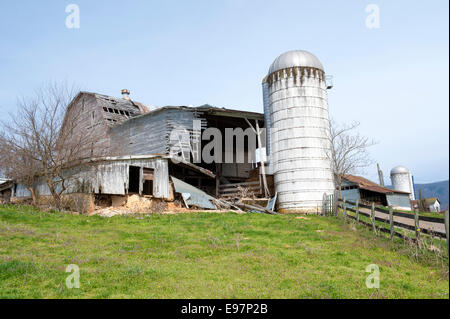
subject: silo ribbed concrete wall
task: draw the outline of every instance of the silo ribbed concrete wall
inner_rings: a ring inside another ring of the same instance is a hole
[[[395,190],[410,193],[410,199],[413,200],[415,199],[414,192],[414,187],[411,174],[407,168],[400,166],[398,166],[391,170],[391,176],[392,188]]]
[[[334,192],[334,183],[330,157],[331,153],[330,130],[327,96],[324,71],[314,67],[295,66],[275,71],[268,76],[267,81],[270,118],[271,122],[270,135],[270,146],[275,185],[275,189],[278,193],[278,211],[287,213],[291,212],[310,213],[321,212],[323,196],[324,192],[329,194]]]

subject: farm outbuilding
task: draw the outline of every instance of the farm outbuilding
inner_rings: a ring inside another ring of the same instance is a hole
[[[397,209],[407,210],[411,210],[410,198],[408,192],[393,190],[382,186],[360,176],[346,175],[343,178],[341,194],[344,199],[344,196],[347,200],[355,202],[357,199],[360,203],[369,204],[373,202],[377,205],[388,206],[392,206]]]
[[[14,183],[12,181],[8,179],[0,178],[0,203],[3,202],[7,202],[10,200]]]
[[[253,127],[264,127],[264,117],[261,113],[233,110],[205,105],[197,107],[180,106],[150,107],[131,100],[127,91],[122,99],[89,92],[80,92],[69,105],[64,122],[72,121],[74,113],[80,123],[73,135],[92,133],[96,138],[97,143],[88,154],[80,154],[80,162],[68,166],[65,171],[68,185],[63,195],[77,194],[82,197],[85,204],[83,210],[92,210],[92,201],[98,198],[106,198],[110,201],[118,196],[127,196],[134,194],[167,200],[174,199],[172,177],[189,184],[213,196],[219,196],[222,189],[229,189],[225,185],[244,184],[252,180],[252,186],[257,194],[262,193],[259,172],[254,155],[258,144],[256,136],[249,133]],[[203,133],[210,128],[219,136],[218,146],[220,151],[213,147],[214,162],[205,161],[202,152],[212,152],[208,147],[209,140]],[[28,187],[16,180],[11,188],[11,198],[20,200],[28,198],[32,195]],[[43,177],[37,177],[33,187],[37,196],[48,197],[52,194]],[[242,132],[246,137],[241,149],[238,150],[239,143],[233,134]],[[229,130],[231,130],[231,150],[225,146]],[[264,134],[262,139],[258,142],[264,143]],[[215,152],[222,155],[218,159]]]
[[[434,197],[430,198],[425,198],[424,201],[424,205],[428,211],[433,212],[440,212],[441,208],[439,199],[437,197]]]

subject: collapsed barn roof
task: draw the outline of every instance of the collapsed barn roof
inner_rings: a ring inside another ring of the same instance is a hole
[[[217,107],[206,104],[201,106],[196,107],[184,106],[166,106],[155,108],[147,112],[141,114],[132,118],[139,117],[152,116],[160,112],[167,110],[188,110],[196,112],[200,112],[203,114],[230,117],[240,118],[244,118],[258,120],[264,120],[264,114],[256,112],[246,111],[231,109]]]

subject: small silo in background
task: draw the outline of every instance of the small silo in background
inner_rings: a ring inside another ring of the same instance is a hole
[[[393,189],[396,190],[410,193],[410,198],[411,200],[415,200],[414,190],[414,186],[412,176],[410,172],[406,167],[402,166],[396,166],[391,170],[390,175],[391,180]]]
[[[318,58],[309,52],[301,50],[287,52],[277,57],[270,67],[268,74],[263,81],[263,95],[265,119],[267,132],[267,152],[269,156],[269,171],[274,174],[275,189],[278,193],[278,211],[283,212],[293,212],[308,213],[321,212],[324,193],[329,194],[334,193],[334,183],[330,156],[331,152],[331,144],[329,139],[330,131],[327,96],[327,88],[324,69]]]

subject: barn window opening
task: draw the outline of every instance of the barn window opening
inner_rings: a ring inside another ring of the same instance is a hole
[[[153,169],[145,168],[143,170],[143,189],[142,193],[145,195],[153,195],[153,181],[154,171]]]
[[[129,167],[129,180],[128,193],[139,193],[140,175],[140,167],[130,166]]]

